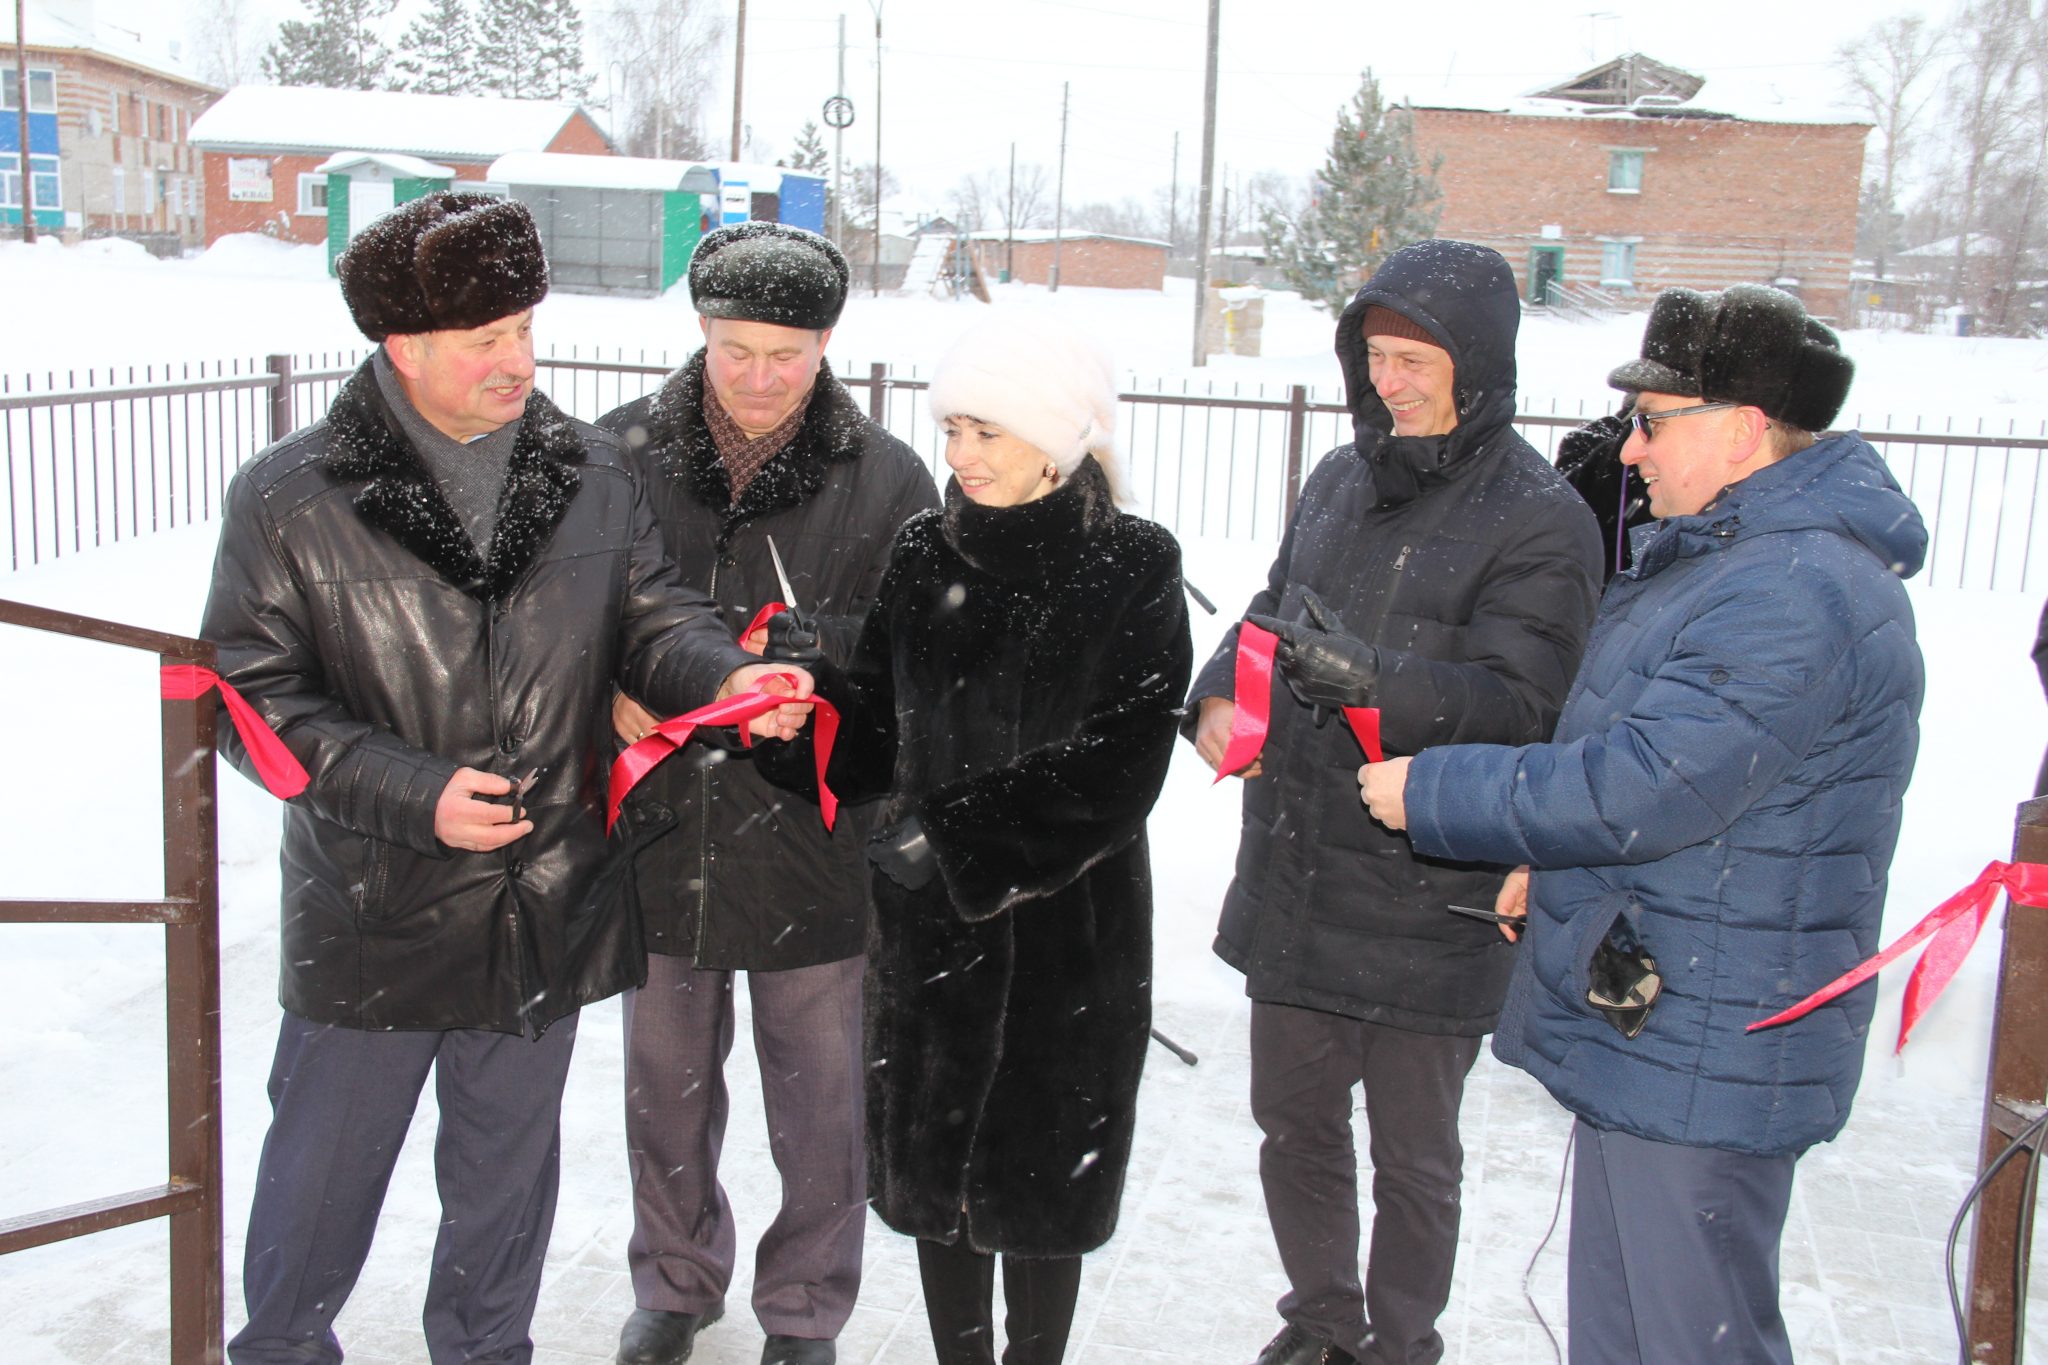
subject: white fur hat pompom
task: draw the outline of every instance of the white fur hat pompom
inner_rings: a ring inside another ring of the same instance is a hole
[[[937,421],[962,415],[996,426],[1044,451],[1065,478],[1092,452],[1113,480],[1117,391],[1110,362],[1099,348],[1071,324],[1047,312],[1002,311],[975,324],[955,342],[936,367],[929,389],[930,410]]]

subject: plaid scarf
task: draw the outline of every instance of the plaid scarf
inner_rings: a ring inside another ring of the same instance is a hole
[[[758,437],[749,437],[725,409],[707,382],[704,391],[702,409],[706,424],[728,476],[733,504],[738,503],[746,488],[771,459],[791,443],[806,416],[810,399],[808,393],[776,428]]]

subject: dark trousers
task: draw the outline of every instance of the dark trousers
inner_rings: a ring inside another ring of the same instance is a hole
[[[862,1040],[862,957],[842,962],[747,975],[771,1155],[782,1181],[782,1207],[758,1243],[753,1298],[755,1314],[766,1333],[825,1339],[836,1338],[852,1311],[860,1281],[866,1206]],[[627,1256],[638,1307],[703,1314],[722,1303],[736,1262],[736,1235],[729,1201],[717,1175],[730,1104],[723,1071],[734,1042],[733,972],[695,969],[688,958],[651,954],[646,986],[625,996],[626,1134],[634,1200],[634,1225]]]
[[[379,1032],[317,1025],[286,1013],[268,1086],[274,1114],[259,1161],[245,1254],[244,1283],[249,1321],[227,1348],[234,1365],[332,1365],[343,1358],[332,1324],[351,1292],[368,1253],[386,1190],[428,1072],[433,1071],[440,1116],[434,1164],[442,1214],[428,1279],[423,1318],[429,1357],[437,1365],[524,1365],[534,1353],[529,1333],[555,1210],[559,1174],[560,1102],[574,1046],[576,1016],[556,1022],[539,1040],[489,1031]]]
[[[919,1269],[938,1365],[994,1365],[993,1286],[996,1256],[975,1251],[963,1239],[950,1245],[922,1238],[917,1240]],[[1029,1258],[1001,1256],[1006,1311],[1003,1365],[1057,1365],[1063,1358],[1077,1302],[1082,1266],[1081,1257]]]
[[[1575,1152],[1568,1271],[1569,1355],[1573,1365],[1790,1365],[1793,1357],[1778,1301],[1780,1243],[1796,1162],[1793,1156],[1761,1157],[1652,1141],[1595,1127],[1581,1119],[1575,1126]]]
[[[1433,1365],[1445,1349],[1435,1325],[1449,1298],[1459,1228],[1462,1163],[1458,1115],[1465,1079],[1478,1054],[1480,1038],[1421,1034],[1323,1012],[1254,1001],[1251,1020],[1251,1109],[1262,1131],[1260,1174],[1270,1222],[1290,1288],[1277,1305],[1283,1319],[1381,1365]],[[1373,1172],[1371,1241],[1363,1286],[1359,1271],[1360,1221],[1351,1090],[1362,1084]],[[1370,1348],[1360,1348],[1368,1320],[1375,1337]]]

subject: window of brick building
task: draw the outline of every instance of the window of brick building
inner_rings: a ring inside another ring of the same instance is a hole
[[[1644,153],[1639,150],[1611,150],[1608,177],[1608,192],[1635,194],[1641,192],[1644,168]]]
[[[1603,287],[1632,289],[1635,283],[1636,269],[1636,241],[1605,241],[1602,245],[1601,283]]]
[[[328,212],[328,184],[326,174],[302,173],[298,176],[298,215],[326,216]]]
[[[57,107],[55,88],[55,71],[50,69],[31,69],[29,73],[30,113],[54,112]],[[0,67],[0,110],[19,111],[17,70],[11,65]]]

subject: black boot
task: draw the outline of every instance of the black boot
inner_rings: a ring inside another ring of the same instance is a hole
[[[721,1318],[723,1308],[716,1306],[702,1314],[642,1308],[636,1308],[622,1329],[619,1348],[615,1360],[618,1365],[682,1365],[691,1355],[697,1333]]]
[[[1255,1365],[1358,1365],[1357,1358],[1348,1351],[1291,1323],[1265,1346],[1256,1359]]]
[[[761,1358],[761,1365],[836,1365],[836,1348],[833,1340],[795,1337],[781,1334],[769,1334]]]

